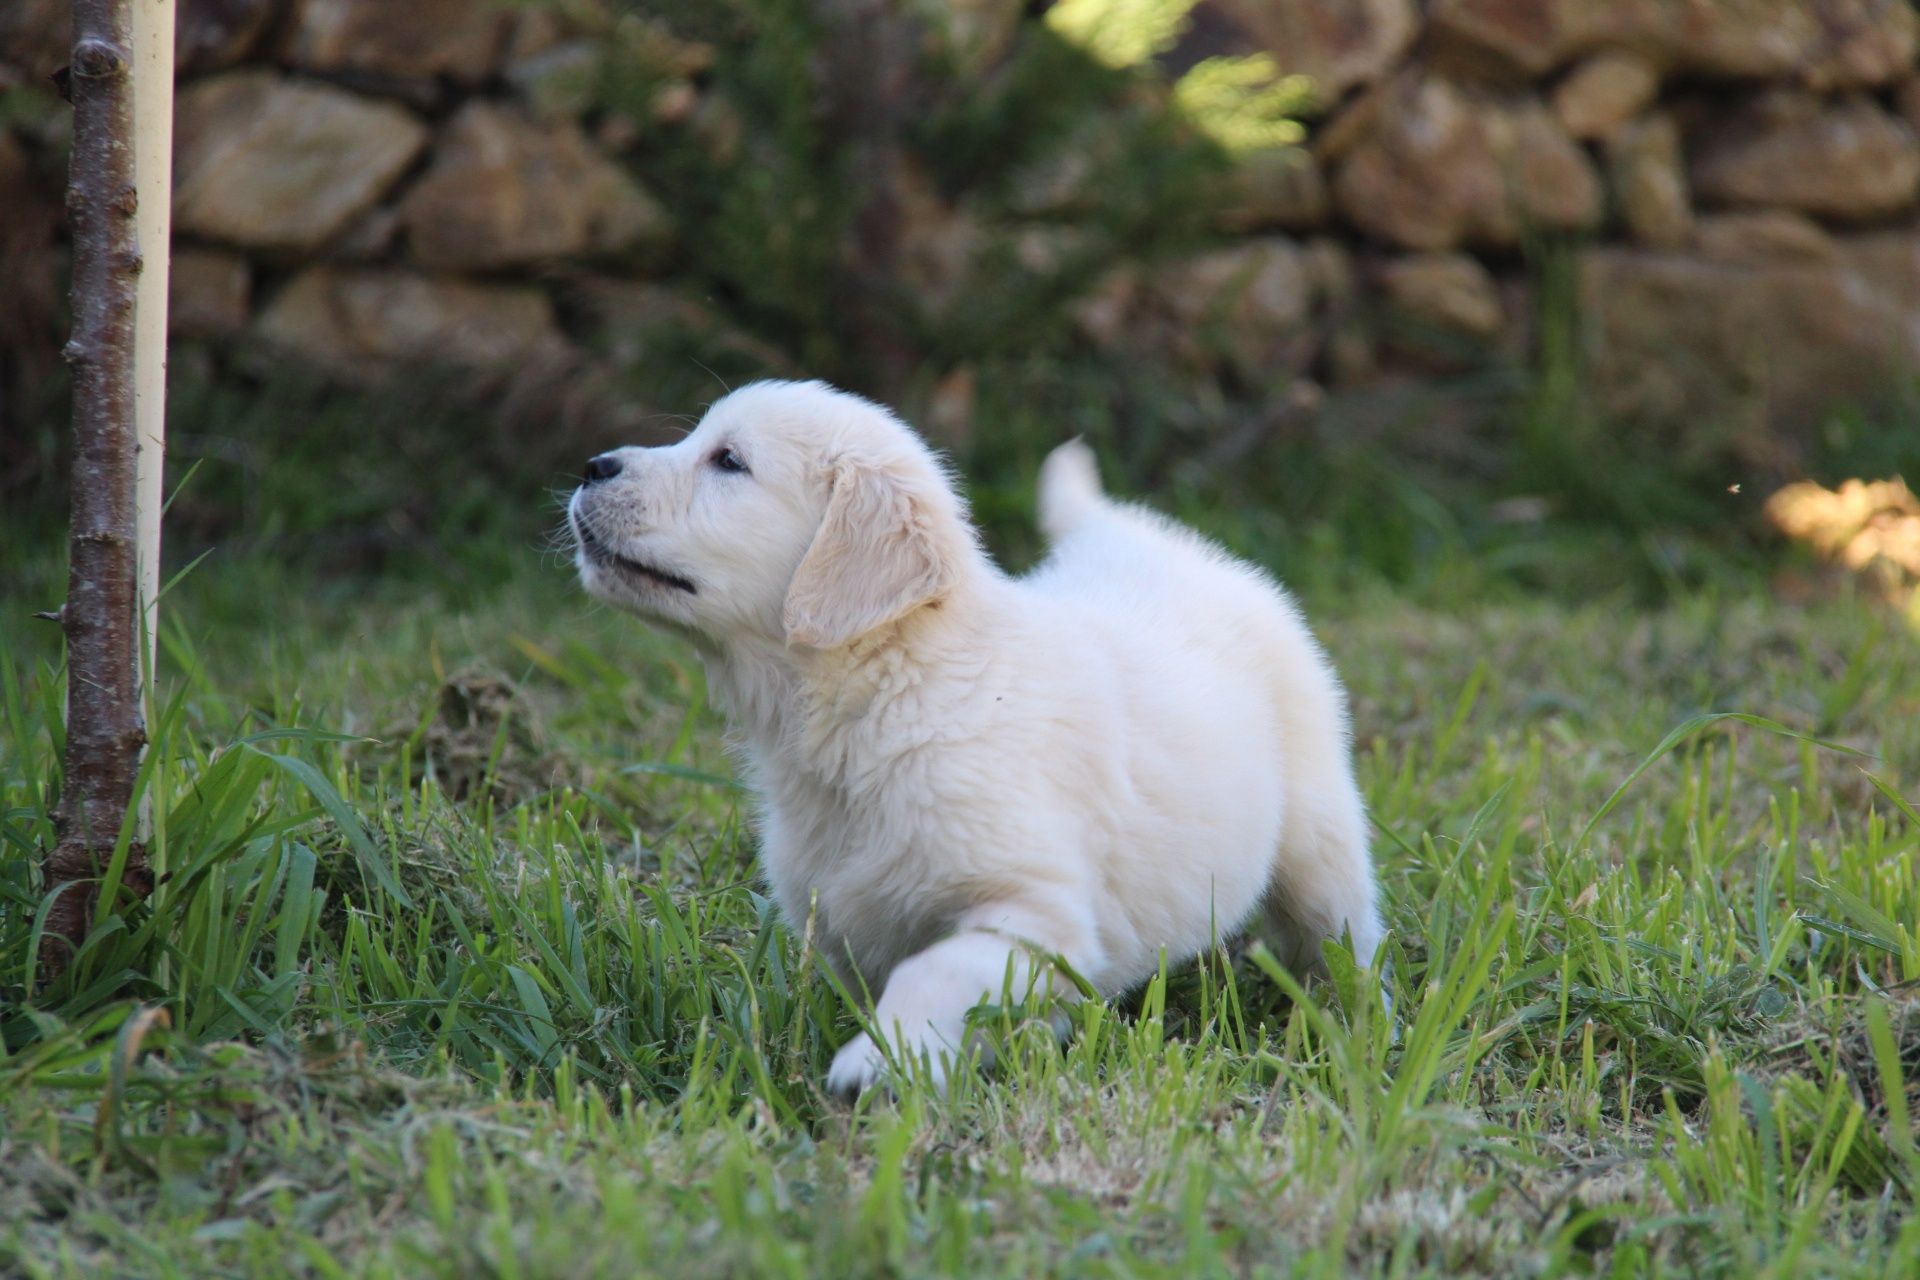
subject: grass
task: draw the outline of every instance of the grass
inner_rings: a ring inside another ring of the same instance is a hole
[[[1919,1272],[1920,813],[1920,642],[1846,592],[1803,608],[1780,604],[1745,570],[1678,583],[1654,604],[1619,592],[1561,598],[1520,590],[1452,533],[1397,585],[1340,566],[1342,546],[1374,536],[1366,521],[1274,531],[1240,507],[1214,527],[1296,579],[1355,696],[1358,748],[1390,913],[1394,1026],[1335,952],[1335,980],[1304,993],[1256,947],[1165,974],[1119,1005],[1083,1005],[1064,1048],[1017,1004],[982,1012],[1004,1063],[937,1098],[919,1082],[850,1108],[821,1096],[820,1079],[857,1016],[756,888],[746,810],[687,650],[587,603],[530,541],[477,532],[444,572],[342,577],[266,548],[200,567],[168,597],[157,741],[147,774],[161,883],[151,900],[103,916],[66,979],[34,988],[35,869],[57,780],[60,692],[56,638],[25,615],[59,596],[50,540],[9,554],[0,649],[0,1272],[30,1275],[1502,1275],[1907,1276]],[[1017,499],[986,495],[1011,527]]]

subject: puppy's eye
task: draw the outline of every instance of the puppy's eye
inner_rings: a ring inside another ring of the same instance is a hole
[[[748,473],[748,468],[743,458],[732,447],[724,447],[713,454],[710,459],[711,464],[721,471],[735,473]]]

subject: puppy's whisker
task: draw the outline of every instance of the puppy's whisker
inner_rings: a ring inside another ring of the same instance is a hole
[[[725,394],[732,394],[733,388],[711,368],[696,358],[689,356],[690,361],[699,367],[721,385]]]
[[[544,536],[545,546],[551,551],[570,554],[577,546],[578,538],[569,519],[551,527]]]
[[[592,510],[581,512],[578,522],[592,538],[603,543],[609,544],[619,539],[607,527],[603,517],[598,517]]]
[[[688,415],[665,411],[643,417],[644,422],[653,423],[665,420],[674,423],[680,438],[684,438],[698,427],[698,420]]]

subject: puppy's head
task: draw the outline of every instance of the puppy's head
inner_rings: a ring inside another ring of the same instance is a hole
[[[836,649],[947,595],[977,553],[963,507],[936,458],[902,422],[877,405],[819,383],[761,382],[717,401],[691,435],[668,447],[618,449],[592,459],[568,507],[579,572],[587,591],[620,607],[694,630],[722,644],[767,641],[816,649]]]

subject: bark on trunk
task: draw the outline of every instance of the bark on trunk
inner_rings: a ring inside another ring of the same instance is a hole
[[[73,333],[64,353],[73,370],[73,453],[69,590],[60,614],[68,645],[68,702],[64,781],[56,819],[57,845],[45,864],[45,890],[56,898],[49,909],[41,959],[49,976],[63,969],[88,927],[97,884],[127,818],[145,734],[140,692],[134,402],[134,309],[141,256],[135,233],[136,189],[134,174],[130,0],[73,0],[74,42],[69,81],[75,120],[67,204],[73,249]],[[132,849],[124,882],[136,893],[150,889],[143,848]]]

